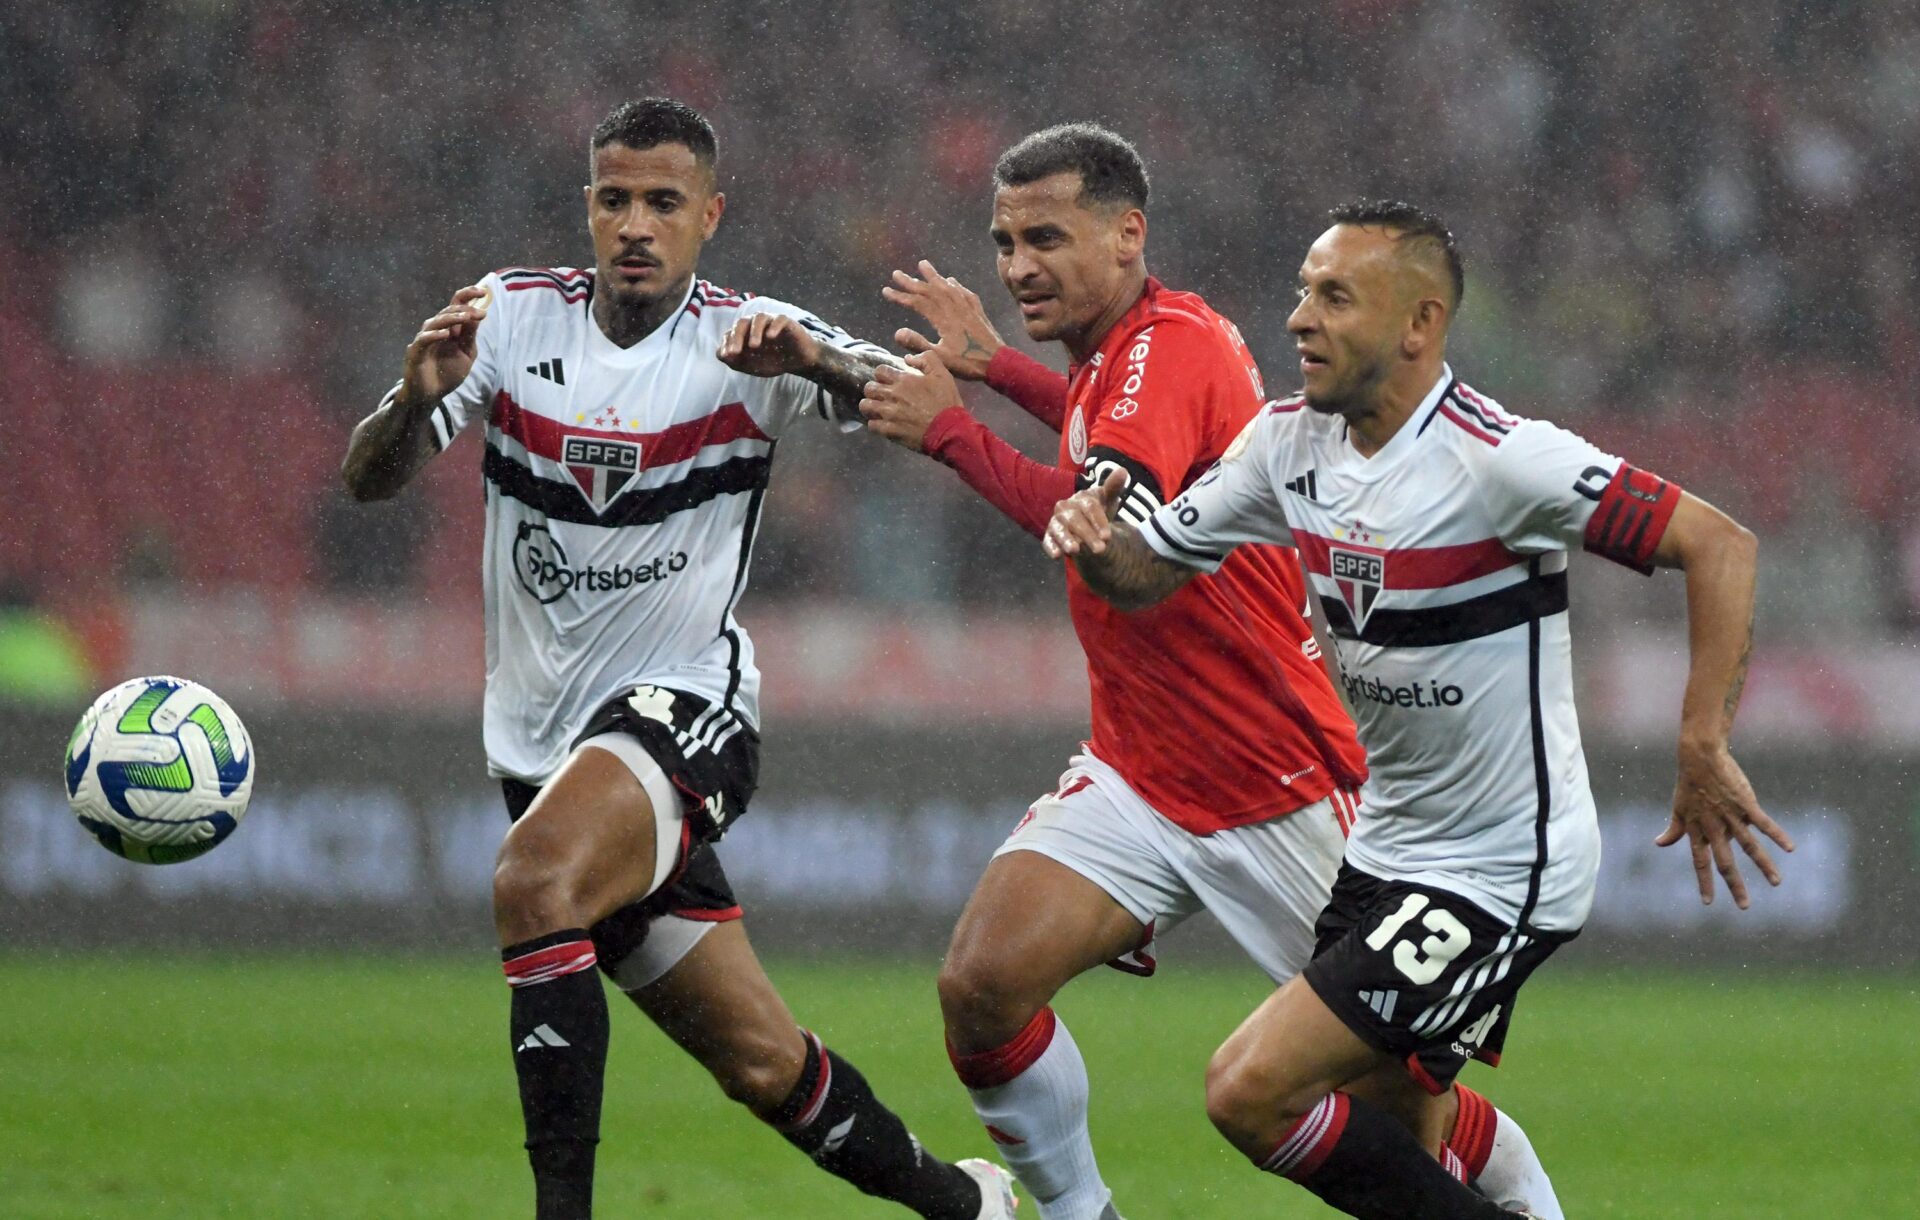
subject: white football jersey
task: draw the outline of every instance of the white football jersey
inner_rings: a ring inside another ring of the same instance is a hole
[[[1679,494],[1552,423],[1517,419],[1455,379],[1449,369],[1404,426],[1370,459],[1358,454],[1340,417],[1314,412],[1298,397],[1269,404],[1214,469],[1149,520],[1142,536],[1161,556],[1210,572],[1239,543],[1296,545],[1322,604],[1370,770],[1347,859],[1361,871],[1454,892],[1517,927],[1563,933],[1579,930],[1590,910],[1601,847],[1573,701],[1567,582],[1568,549],[1580,544],[1635,566],[1645,566]]]
[[[484,734],[490,774],[541,784],[553,776],[594,709],[625,689],[645,683],[689,691],[717,705],[693,733],[715,749],[745,725],[758,729],[758,676],[752,644],[732,615],[744,585],[775,443],[803,414],[857,425],[857,403],[839,404],[812,382],[793,376],[759,378],[726,368],[715,355],[726,333],[739,318],[770,311],[796,318],[819,340],[860,354],[886,355],[792,305],[695,281],[677,314],[631,348],[615,346],[592,318],[592,270],[511,268],[484,277],[492,298],[470,374],[432,413],[434,433],[442,449],[474,418],[484,421],[486,680]]]

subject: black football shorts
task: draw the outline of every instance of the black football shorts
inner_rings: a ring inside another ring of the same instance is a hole
[[[1404,1060],[1415,1079],[1434,1095],[1445,1093],[1469,1058],[1498,1064],[1518,990],[1534,969],[1572,936],[1513,929],[1459,896],[1432,887],[1378,878],[1343,864],[1316,928],[1316,954],[1303,974],[1312,989],[1355,1034],[1374,1048]]]
[[[646,686],[622,693],[600,706],[575,743],[615,731],[634,737],[657,763],[683,799],[686,821],[681,860],[658,891],[613,913],[590,929],[602,968],[612,971],[642,944],[653,921],[664,914],[708,923],[740,919],[742,912],[712,844],[743,811],[757,786],[759,743],[757,733],[696,695]],[[513,779],[501,780],[509,818],[516,821],[528,810],[541,788]],[[708,746],[714,722],[723,715],[736,730],[715,749]],[[661,709],[660,694],[672,700],[666,722],[637,708]],[[645,695],[636,706],[635,694]],[[692,735],[706,726],[703,736]]]

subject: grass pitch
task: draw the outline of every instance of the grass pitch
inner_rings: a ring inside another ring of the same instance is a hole
[[[5,959],[0,972],[0,1215],[10,1220],[178,1220],[366,1217],[522,1220],[532,1212],[505,1029],[506,989],[485,956],[470,961],[312,957],[75,956]],[[1469,1068],[1468,1079],[1522,1118],[1572,1214],[1576,1218],[1920,1216],[1920,979],[1835,973],[1734,979],[1556,973],[1551,965],[1525,991],[1503,1069]],[[1203,1114],[1200,1081],[1209,1052],[1267,990],[1251,970],[1183,969],[1177,961],[1149,982],[1103,973],[1074,985],[1058,1006],[1085,1052],[1093,1078],[1093,1132],[1107,1178],[1132,1220],[1330,1216],[1297,1188],[1257,1173],[1216,1139]],[[617,996],[599,1187],[600,1215],[696,1219],[855,1220],[904,1215],[826,1177],[720,1094]],[[827,964],[774,961],[769,967],[797,1013],[858,1065],[934,1151],[951,1158],[990,1151],[940,1050],[931,964]]]

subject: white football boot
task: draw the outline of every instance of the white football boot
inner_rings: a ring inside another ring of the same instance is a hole
[[[1014,1220],[1018,1200],[1014,1192],[1012,1174],[999,1164],[982,1158],[968,1158],[955,1162],[957,1166],[975,1180],[981,1189],[982,1203],[977,1220]]]

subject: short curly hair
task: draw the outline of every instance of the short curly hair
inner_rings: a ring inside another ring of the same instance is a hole
[[[1021,186],[1061,173],[1071,172],[1079,174],[1082,184],[1080,198],[1084,203],[1145,209],[1149,195],[1149,180],[1140,155],[1131,143],[1112,131],[1091,123],[1073,123],[1054,126],[1029,135],[1002,154],[994,168],[995,187]]]

